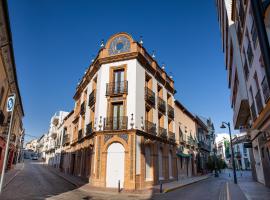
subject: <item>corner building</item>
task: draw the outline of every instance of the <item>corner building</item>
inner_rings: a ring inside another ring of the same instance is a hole
[[[141,44],[133,40],[128,33],[120,33],[112,36],[102,48],[78,85],[74,98],[75,102],[73,125],[73,136],[70,145],[70,172],[89,179],[90,184],[94,186],[116,188],[120,182],[121,188],[130,189],[142,189],[157,184],[161,181],[166,182],[176,180],[177,175],[174,111],[174,82],[158,64],[147,52]]]

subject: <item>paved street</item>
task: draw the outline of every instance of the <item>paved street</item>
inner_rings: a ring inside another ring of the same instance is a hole
[[[48,197],[56,195],[74,189],[74,186],[63,179],[57,176],[46,169],[40,162],[27,160],[26,159],[24,168],[9,184],[5,189],[0,199],[44,199]],[[16,188],[19,192],[14,192],[14,188]]]
[[[241,191],[239,187],[240,186],[236,186],[231,182],[223,178],[216,178],[212,177],[208,179],[182,188],[168,193],[166,194],[158,195],[154,195],[154,199],[162,200],[173,199],[182,199],[188,200],[191,199],[197,200],[195,199],[204,200],[246,200],[245,196],[244,195]]]
[[[116,200],[134,199],[149,200],[168,200],[172,199],[177,200],[177,199],[186,200],[194,199],[207,200],[246,200],[246,198],[242,191],[247,189],[246,184],[254,183],[250,178],[250,173],[248,172],[238,173],[239,179],[239,184],[235,185],[232,181],[232,177],[228,175],[232,171],[226,171],[218,178],[211,177],[207,179],[175,190],[165,194],[137,194],[123,193],[119,194],[113,191],[92,191],[87,184],[77,188],[72,184],[56,174],[56,171],[50,170],[40,162],[36,161],[26,160],[24,167],[12,181],[8,184],[0,198],[1,199],[9,200],[18,199],[23,200],[40,199],[59,200],[57,199],[66,200],[82,200],[86,199],[97,200],[107,200],[105,199]],[[268,193],[262,192],[260,191],[265,188],[259,185],[258,186],[257,193],[251,192],[254,194],[258,194],[258,196],[253,196],[247,199],[258,199],[268,200]],[[19,192],[14,192],[14,188],[18,189]],[[252,185],[248,190],[252,190]]]

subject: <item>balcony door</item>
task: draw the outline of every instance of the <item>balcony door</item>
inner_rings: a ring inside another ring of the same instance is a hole
[[[121,102],[122,103],[117,103],[113,104],[113,130],[119,130],[121,127],[123,123],[122,121],[123,121],[124,110],[123,107],[123,103]]]
[[[123,93],[124,85],[123,86],[124,82],[124,70],[122,69],[120,70],[116,70],[115,69],[113,78],[114,80],[114,92],[115,94],[122,93]]]

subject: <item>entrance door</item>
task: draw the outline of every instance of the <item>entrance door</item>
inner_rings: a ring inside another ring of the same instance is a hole
[[[123,146],[119,143],[112,143],[108,148],[107,156],[107,160],[106,179],[106,187],[115,188],[119,187],[118,186],[118,182],[120,181],[120,187],[123,188],[124,178],[124,159],[125,157],[124,152],[125,150]]]
[[[123,104],[122,102],[120,103],[113,104],[113,130],[117,130],[121,129],[121,127],[123,123]]]

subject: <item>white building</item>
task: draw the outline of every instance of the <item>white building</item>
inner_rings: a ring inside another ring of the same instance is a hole
[[[37,150],[38,142],[37,144],[37,139],[33,139],[35,140],[32,140],[26,143],[25,148],[27,150],[33,151],[36,152]]]
[[[68,114],[68,112],[60,111],[58,113],[57,111],[53,117],[52,117],[50,122],[49,131],[47,135],[46,135],[44,139],[45,141],[45,147],[46,151],[45,156],[45,162],[50,165],[56,167],[58,167],[60,163],[61,145],[61,143],[63,131],[62,125],[64,121],[64,119]]]
[[[269,37],[270,31],[269,26],[270,10],[269,1],[241,0],[216,0],[216,4],[218,13],[218,18],[222,35],[222,46],[225,56],[225,62],[228,79],[228,85],[231,91],[231,105],[234,111],[233,120],[235,129],[239,129],[245,127],[252,143],[252,153],[254,156],[252,166],[255,172],[255,179],[269,187],[270,187],[270,139],[270,122],[269,118],[270,108],[270,92],[269,88],[270,78],[270,54]]]
[[[219,133],[217,134],[216,135],[215,142],[217,150],[217,156],[224,160],[227,165],[229,165],[230,161],[230,156],[230,139],[229,134],[225,133]]]
[[[233,138],[232,141],[235,157],[236,168],[240,170],[250,170],[251,168],[251,163],[250,158],[249,149],[245,148],[244,144],[248,142],[247,135],[247,133],[238,133],[240,134],[236,134]]]

